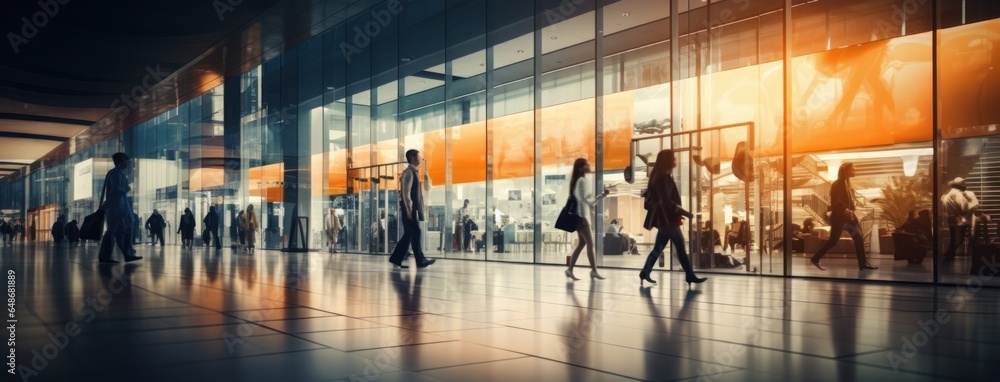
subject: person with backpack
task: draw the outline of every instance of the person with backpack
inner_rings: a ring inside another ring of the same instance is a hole
[[[248,252],[253,252],[255,248],[257,231],[260,225],[252,204],[248,206],[241,222],[245,233]]]
[[[58,245],[62,242],[65,237],[65,226],[66,224],[64,215],[59,215],[56,221],[51,228],[50,234],[53,238],[54,243]]]
[[[680,228],[684,217],[691,219],[694,215],[690,212],[682,208],[680,195],[671,173],[676,166],[676,159],[671,149],[664,149],[659,152],[648,180],[644,206],[647,210],[644,226],[647,230],[657,229],[654,247],[648,256],[644,266],[640,272],[640,283],[644,282],[657,283],[650,276],[653,266],[662,253],[668,243],[673,242],[677,257],[686,275],[685,279],[689,287],[691,283],[702,283],[708,278],[700,278],[695,275],[690,259],[686,252],[683,234]]]
[[[73,246],[80,242],[80,229],[78,228],[78,224],[76,220],[72,220],[70,223],[66,224],[65,230],[66,232],[66,236],[68,240],[70,246]]]
[[[115,244],[119,248],[126,262],[141,260],[142,256],[135,256],[136,252],[132,246],[133,225],[137,224],[128,195],[131,190],[128,180],[124,172],[128,167],[129,161],[127,154],[120,152],[112,156],[115,167],[106,174],[104,187],[107,193],[102,192],[101,209],[105,211],[107,230],[102,238],[101,247],[99,253],[99,262],[104,263],[118,263],[111,259]]]
[[[216,211],[215,206],[210,206],[208,213],[203,220],[203,222],[209,234],[213,240],[217,250],[222,248],[221,241],[219,235],[220,221],[219,216]],[[206,237],[206,245],[211,245]]]
[[[157,209],[154,209],[152,215],[146,220],[145,227],[150,233],[151,241],[151,245],[155,246],[158,240],[162,248],[165,243],[163,231],[165,227],[165,223],[163,217],[159,214]]]

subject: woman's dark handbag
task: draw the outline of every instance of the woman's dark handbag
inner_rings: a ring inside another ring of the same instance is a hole
[[[96,212],[85,217],[80,229],[80,239],[98,241],[102,239],[105,220],[104,209],[98,209]]]
[[[581,217],[577,213],[577,202],[574,196],[570,196],[568,199],[566,204],[560,213],[555,223],[555,228],[568,232],[575,232],[579,225]]]
[[[102,188],[101,196],[99,200],[100,206],[96,212],[85,217],[80,229],[80,233],[79,238],[82,240],[88,240],[99,241],[102,239],[105,222],[105,213],[103,209],[104,200],[107,183],[106,179]]]

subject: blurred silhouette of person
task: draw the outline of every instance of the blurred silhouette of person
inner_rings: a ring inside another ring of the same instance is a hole
[[[211,206],[209,211],[203,220],[203,222],[214,242],[216,249],[222,249],[221,241],[219,237],[219,216],[216,212],[215,206]],[[207,241],[205,245],[210,245]]]
[[[24,227],[22,222],[19,218],[15,223],[13,229],[13,234],[18,241],[25,241],[25,236]]]
[[[78,224],[76,220],[72,220],[71,222],[67,223],[65,229],[67,238],[70,246],[76,245],[79,241],[80,231],[77,224]]]
[[[977,211],[975,218],[975,223],[972,236],[973,238],[973,243],[980,244],[987,244],[991,243],[991,237],[989,231],[989,227],[992,221],[991,216],[980,211]]]
[[[641,282],[657,283],[649,277],[655,263],[669,242],[673,242],[677,257],[685,273],[685,280],[690,288],[690,283],[702,283],[708,279],[696,277],[685,247],[683,234],[680,227],[683,223],[683,216],[691,219],[694,215],[690,212],[682,208],[680,196],[671,172],[676,166],[676,159],[671,149],[666,149],[659,152],[648,179],[645,203],[647,210],[644,226],[647,230],[657,229],[654,247],[648,256],[644,266],[639,275]]]
[[[609,234],[616,235],[620,233],[622,229],[622,226],[620,226],[617,219],[612,219],[607,229],[606,230],[606,234]]]
[[[142,225],[142,221],[138,214],[134,214],[134,220],[137,224],[134,224],[134,232],[133,245],[137,244],[141,244],[142,240],[142,232],[143,228]]]
[[[235,232],[235,235],[232,239],[236,245],[238,250],[244,250],[246,247],[246,229],[245,222],[246,224],[245,214],[245,210],[239,210],[237,215],[234,218],[233,223],[231,228],[231,232]]]
[[[242,209],[237,211],[233,211],[231,215],[231,223],[229,229],[230,243],[231,249],[238,249],[239,245],[240,223],[240,217],[243,213]]]
[[[971,229],[975,219],[975,214],[979,205],[979,201],[973,192],[967,190],[966,185],[966,180],[960,176],[949,182],[950,189],[941,199],[942,206],[948,217],[948,221],[950,232],[950,239],[949,246],[944,257],[944,261],[953,261],[957,250],[971,233]]]
[[[36,221],[34,218],[31,223],[28,230],[29,236],[29,241],[37,241],[37,232]]]
[[[592,215],[591,210],[595,208],[599,200],[609,195],[609,189],[604,189],[603,193],[595,197],[584,178],[586,174],[591,173],[591,167],[587,159],[579,158],[575,160],[572,172],[570,186],[570,193],[575,198],[577,207],[576,213],[580,220],[576,230],[578,237],[578,245],[572,253],[568,268],[564,272],[565,276],[573,280],[579,280],[573,273],[574,267],[582,251],[586,248],[591,270],[590,275],[591,279],[603,280],[605,278],[599,274],[596,267],[595,246],[589,221]]]
[[[255,248],[256,238],[256,233],[260,226],[259,221],[255,212],[252,204],[247,206],[247,208],[243,218],[244,220],[245,233],[247,242],[247,248],[248,252],[253,252]]]
[[[4,219],[0,218],[0,240],[2,240],[3,244],[12,244],[13,228],[12,224],[8,222]]]
[[[466,251],[468,245],[469,235],[466,230],[467,222],[469,219],[468,208],[470,201],[466,199],[462,207],[457,210],[455,217],[455,235],[458,251]]]
[[[59,215],[56,221],[51,228],[50,233],[53,239],[54,243],[60,244],[65,237],[65,224],[66,224],[64,215]]]
[[[832,183],[830,192],[831,206],[830,222],[831,227],[830,238],[817,252],[810,261],[817,269],[826,270],[819,262],[839,241],[843,232],[847,231],[854,244],[859,270],[873,270],[878,269],[867,262],[864,246],[864,240],[859,220],[855,213],[855,192],[850,179],[856,175],[856,171],[852,163],[844,162],[838,170],[838,179]]]
[[[803,226],[799,229],[793,231],[793,237],[791,241],[793,251],[804,252],[804,242],[807,237],[818,236],[818,234],[815,228],[815,220],[812,218],[806,218],[803,222]]]
[[[119,152],[112,156],[115,167],[109,171],[105,179],[104,187],[106,194],[101,206],[105,213],[105,217],[108,229],[102,239],[99,256],[99,261],[103,263],[116,263],[117,261],[110,259],[116,243],[126,262],[142,259],[140,256],[136,256],[132,244],[133,227],[136,223],[134,219],[135,214],[133,210],[127,194],[130,190],[129,183],[124,172],[128,167],[129,158],[126,153]]]
[[[165,223],[163,217],[159,214],[157,209],[154,209],[150,217],[146,220],[145,227],[150,232],[151,244],[155,246],[158,239],[162,249],[164,246],[164,236],[163,232],[165,227]]]
[[[423,268],[433,264],[436,260],[426,258],[422,251],[420,222],[424,221],[425,211],[426,206],[424,196],[430,190],[431,184],[429,174],[429,169],[425,169],[423,186],[421,182],[418,169],[421,163],[421,157],[419,151],[412,149],[407,151],[405,155],[408,165],[400,176],[400,212],[404,233],[397,243],[388,261],[398,268],[406,268],[402,263],[407,253],[407,247],[411,247],[419,268]]]
[[[336,248],[338,237],[342,227],[339,217],[336,214],[336,209],[330,207],[329,213],[324,220],[324,230],[327,240],[327,244],[330,253],[336,253]]]
[[[183,215],[181,217],[179,226],[177,232],[181,234],[182,242],[182,249],[186,248],[189,249],[193,248],[193,237],[196,224],[196,220],[193,214],[189,208],[185,208]]]

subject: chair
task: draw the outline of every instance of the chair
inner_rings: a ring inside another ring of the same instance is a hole
[[[921,264],[929,249],[919,243],[916,235],[909,233],[899,232],[892,233],[894,252],[894,260],[906,260],[911,264]]]
[[[604,252],[605,255],[623,255],[627,248],[628,244],[627,239],[617,234],[606,233],[603,238]]]

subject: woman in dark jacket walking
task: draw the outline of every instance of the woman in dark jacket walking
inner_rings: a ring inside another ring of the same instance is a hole
[[[644,266],[639,275],[641,282],[657,283],[649,277],[654,264],[669,242],[673,242],[680,263],[686,275],[686,281],[690,287],[690,283],[702,283],[708,279],[696,277],[685,247],[684,239],[680,226],[683,222],[682,217],[692,218],[694,215],[681,207],[681,199],[675,182],[671,175],[671,171],[677,166],[673,151],[669,149],[664,149],[658,154],[648,181],[646,196],[647,215],[643,226],[648,230],[656,227],[657,231],[654,247],[648,256]]]
[[[186,247],[191,250],[193,244],[193,236],[195,228],[196,220],[193,214],[189,208],[185,208],[184,214],[181,217],[178,231],[182,236],[182,249]]]
[[[831,206],[830,226],[831,230],[829,239],[817,252],[811,259],[811,263],[820,270],[826,270],[819,262],[830,249],[834,247],[840,239],[842,233],[846,230],[854,243],[859,270],[873,270],[878,268],[870,265],[867,261],[865,256],[864,241],[860,224],[855,212],[855,191],[850,180],[855,174],[853,163],[843,163],[838,170],[838,179],[832,183],[830,192]]]

